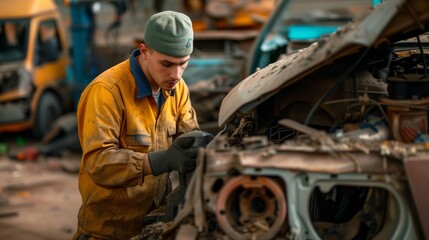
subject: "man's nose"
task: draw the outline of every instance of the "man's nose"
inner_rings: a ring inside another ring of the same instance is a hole
[[[174,66],[176,67],[173,67],[170,73],[170,77],[174,80],[179,80],[181,77],[182,72],[180,67],[178,66]]]

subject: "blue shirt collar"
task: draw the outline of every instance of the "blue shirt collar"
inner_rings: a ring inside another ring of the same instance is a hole
[[[130,65],[132,73],[136,83],[137,89],[137,98],[148,97],[146,96],[151,96],[152,94],[151,88],[147,78],[141,68],[136,58],[137,56],[141,54],[139,49],[135,49],[130,56]],[[175,90],[171,90],[173,91],[170,91],[170,96],[174,96]],[[163,94],[161,94],[161,98],[164,98]]]
[[[145,75],[140,67],[136,58],[134,58],[141,54],[140,53],[139,49],[135,49],[130,56],[130,64],[131,70],[135,80],[137,88],[137,98],[140,98],[152,95],[151,89],[148,81]]]

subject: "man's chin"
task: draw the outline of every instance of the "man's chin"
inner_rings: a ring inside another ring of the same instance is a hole
[[[163,89],[165,91],[171,91],[175,89],[176,88],[176,84],[172,86],[164,86]]]

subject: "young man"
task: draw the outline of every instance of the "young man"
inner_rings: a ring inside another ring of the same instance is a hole
[[[107,70],[92,81],[82,94],[78,106],[78,133],[83,152],[79,177],[79,188],[82,198],[82,205],[78,214],[78,228],[73,239],[128,239],[139,234],[144,226],[144,216],[152,210],[160,205],[166,192],[170,170],[186,172],[194,169],[197,149],[192,147],[193,139],[180,138],[173,142],[176,137],[184,133],[199,129],[195,112],[191,105],[188,88],[181,77],[188,64],[193,48],[193,33],[191,20],[184,14],[171,11],[165,11],[153,15],[146,24],[143,43],[131,55],[129,59]]]

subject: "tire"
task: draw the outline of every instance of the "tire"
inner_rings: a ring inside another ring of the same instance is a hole
[[[56,120],[62,115],[62,109],[59,98],[52,92],[45,92],[41,97],[38,106],[36,114],[35,123],[33,130],[34,137],[38,138],[42,138],[49,130],[53,125]]]

